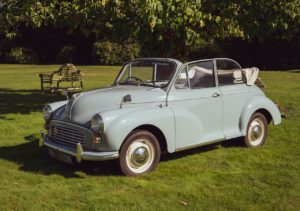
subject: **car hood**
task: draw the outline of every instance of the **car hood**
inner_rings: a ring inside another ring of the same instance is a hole
[[[68,102],[65,108],[64,117],[72,120],[81,124],[85,123],[91,119],[94,114],[106,111],[104,110],[121,109],[129,105],[135,104],[139,104],[161,102],[165,102],[167,93],[163,89],[143,86],[137,86],[127,85],[117,86],[117,85],[111,87],[75,94]],[[131,95],[131,102],[124,103],[121,107],[122,98],[127,95]]]

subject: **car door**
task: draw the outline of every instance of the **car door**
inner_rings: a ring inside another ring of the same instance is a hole
[[[200,145],[212,141],[224,139],[224,135],[222,131],[222,119],[223,115],[222,102],[221,96],[219,90],[216,85],[216,81],[213,60],[201,60],[183,64],[175,80],[175,81],[168,94],[167,101],[168,107],[172,109],[174,116],[176,131],[175,130],[176,140],[176,149],[177,151],[197,145]]]
[[[227,139],[238,137],[242,135],[239,124],[241,114],[247,100],[250,96],[254,94],[251,90],[249,86],[247,86],[245,82],[245,78],[243,75],[241,67],[238,63],[230,59],[221,58],[215,60],[217,72],[219,89],[221,93],[222,97],[224,110],[223,115],[223,131]]]

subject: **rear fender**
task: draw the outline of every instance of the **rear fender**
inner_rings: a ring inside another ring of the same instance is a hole
[[[242,112],[240,120],[240,128],[243,135],[244,135],[245,137],[248,124],[249,121],[251,117],[256,111],[260,109],[264,109],[268,111],[270,114],[272,118],[274,125],[277,125],[281,123],[281,114],[278,108],[273,101],[272,101],[268,98],[264,96],[256,95],[251,98],[246,104],[243,109]]]

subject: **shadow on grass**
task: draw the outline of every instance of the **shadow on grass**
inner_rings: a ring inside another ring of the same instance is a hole
[[[59,95],[60,94],[51,94],[43,93],[38,90],[18,90],[4,89],[0,89],[0,115],[14,113],[27,114],[31,112],[40,111],[42,110],[43,105],[47,104],[46,103],[65,99],[64,97]]]
[[[95,175],[99,176],[120,175],[120,173],[115,162],[116,161],[95,162],[91,162],[85,161],[79,165],[69,165],[51,158],[48,154],[46,147],[41,149],[38,146],[38,140],[34,135],[30,135],[23,138],[29,142],[27,142],[19,145],[11,146],[0,147],[0,159],[8,160],[8,161],[16,163],[21,166],[18,168],[23,171],[29,172],[33,172],[38,174],[47,175],[57,174],[62,176],[66,178],[79,178],[83,177],[78,174],[78,171],[81,171],[89,175]]]
[[[0,119],[5,119],[5,117],[1,116],[1,115],[14,113],[27,114],[31,112],[40,111],[41,111],[43,106],[48,103],[58,101],[65,100],[66,98],[59,93],[42,92],[39,90],[34,89],[32,90],[26,90],[2,89],[0,88]],[[71,95],[78,92],[70,92],[69,94]]]
[[[69,165],[57,160],[53,159],[49,156],[46,148],[38,149],[38,140],[36,136],[32,134],[23,138],[28,142],[19,145],[11,146],[0,147],[0,159],[8,160],[8,161],[16,163],[21,166],[18,168],[23,171],[29,172],[33,172],[38,174],[47,175],[57,174],[62,176],[66,178],[82,178],[85,176],[79,176],[78,171],[83,172],[88,175],[95,176],[114,176],[121,175],[118,165],[117,160],[107,161],[98,162],[86,161],[80,164]],[[241,142],[242,143],[240,139],[234,139],[223,142],[212,144],[187,150],[170,154],[164,154],[161,158],[161,162],[179,159],[186,156],[205,152],[217,149],[221,147],[242,147]]]
[[[290,70],[286,72],[293,73],[300,73],[300,70],[296,69],[297,70]]]

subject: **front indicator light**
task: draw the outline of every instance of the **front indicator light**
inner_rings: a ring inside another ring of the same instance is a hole
[[[94,144],[99,144],[101,140],[101,138],[97,136],[94,138]]]

